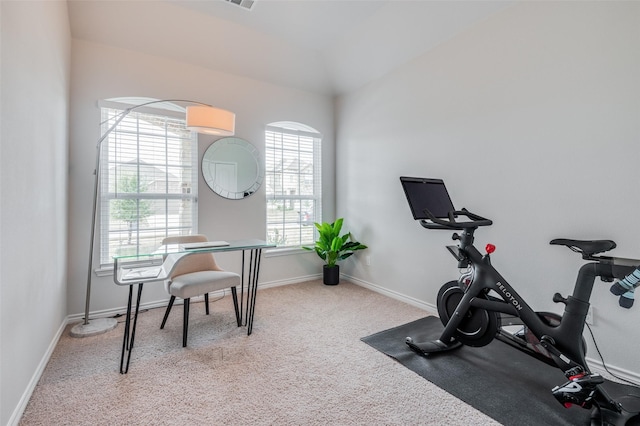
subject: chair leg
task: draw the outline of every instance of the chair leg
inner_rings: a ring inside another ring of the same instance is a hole
[[[205,307],[206,315],[209,315],[209,293],[205,293],[204,296],[205,303]]]
[[[173,305],[175,300],[175,296],[171,296],[169,303],[165,312],[163,320],[160,328],[163,329],[165,325],[168,318],[169,313]]]
[[[183,329],[183,347],[187,347],[188,322],[189,314],[189,309],[190,299],[188,298],[184,300],[184,308]]]

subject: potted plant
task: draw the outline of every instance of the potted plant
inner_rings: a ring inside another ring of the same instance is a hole
[[[357,250],[367,249],[367,246],[356,241],[352,241],[350,232],[340,236],[341,228],[342,230],[343,219],[339,218],[333,223],[314,223],[319,232],[319,238],[315,243],[315,247],[303,247],[303,249],[316,252],[320,258],[326,262],[323,268],[323,282],[327,285],[335,285],[339,283],[339,268],[338,261],[348,258]]]

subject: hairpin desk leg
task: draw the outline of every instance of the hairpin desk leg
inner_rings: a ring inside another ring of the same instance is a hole
[[[239,310],[238,304],[238,300],[237,291],[236,287],[232,287],[231,289],[233,300],[235,310],[237,325],[239,328],[242,324],[241,319],[241,310]]]
[[[250,252],[248,268],[247,273],[247,297],[246,302],[244,323],[248,328],[252,296],[252,270],[254,263],[254,251],[253,248]],[[242,276],[243,287],[244,286],[245,278],[245,270],[243,267]],[[250,333],[248,330],[248,336]],[[244,257],[244,250],[243,255]]]
[[[139,283],[134,317],[133,322],[133,327],[131,330],[131,313],[132,307],[133,285],[129,285],[129,294],[127,308],[127,312],[125,322],[125,326],[122,349],[120,365],[120,373],[125,374],[128,372],[132,349],[133,349],[135,337],[135,332],[136,328],[140,302],[143,288],[143,283]],[[124,361],[125,353],[127,353],[127,357],[126,368],[124,368]]]
[[[238,327],[244,325],[243,321],[244,305],[244,294],[245,272],[245,250],[242,250],[242,255],[241,278],[240,299],[239,308],[240,310],[238,322]]]
[[[253,299],[252,296],[252,272],[254,268],[254,263],[255,249],[252,249],[250,253],[248,265],[245,261],[245,254],[246,250],[242,250],[241,286],[240,293],[240,317],[238,321],[238,326],[247,325],[249,324],[249,318],[252,306],[251,303]],[[244,297],[244,293],[245,281],[247,284],[247,288],[246,303]],[[248,334],[251,334],[249,330]]]
[[[248,315],[248,320],[247,324],[248,330],[248,335],[252,334],[252,330],[257,294],[257,290],[261,257],[261,253],[262,249],[252,249],[252,259],[253,271],[250,266],[249,277],[250,280],[249,285],[249,294],[251,298],[250,309],[247,313]]]

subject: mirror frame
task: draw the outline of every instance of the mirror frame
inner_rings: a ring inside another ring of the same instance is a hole
[[[257,148],[247,141],[243,139],[235,137],[225,137],[215,141],[208,147],[204,153],[201,164],[201,169],[203,177],[206,183],[213,192],[222,197],[227,199],[238,200],[246,198],[256,192],[260,187],[264,178],[264,168]],[[244,160],[255,164],[255,172],[252,177],[250,183],[241,188],[230,189],[225,187],[215,180],[215,156],[230,148],[239,148],[243,150],[240,153],[248,155]]]

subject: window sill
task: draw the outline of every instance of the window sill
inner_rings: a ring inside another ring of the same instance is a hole
[[[98,268],[94,270],[95,274],[100,277],[107,276],[112,276],[113,274],[113,264],[108,264],[110,265],[103,265]]]
[[[264,257],[266,258],[282,256],[295,255],[311,253],[313,252],[302,249],[302,248],[298,247],[284,247],[282,248],[277,248],[269,249],[264,251]]]

